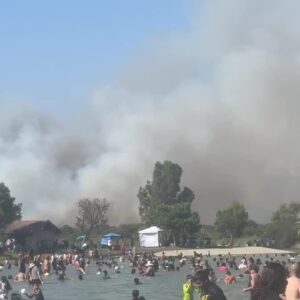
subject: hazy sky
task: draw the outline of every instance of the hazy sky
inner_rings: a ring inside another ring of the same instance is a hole
[[[60,116],[64,116],[79,110],[86,102],[90,101],[92,93],[98,86],[111,81],[114,77],[128,62],[143,47],[151,40],[179,31],[184,31],[188,29],[189,25],[188,13],[189,7],[185,1],[177,0],[167,0],[125,1],[121,0],[105,1],[92,0],[87,2],[74,0],[58,1],[31,1],[1,1],[0,6],[0,37],[1,41],[0,60],[0,104],[9,101],[22,101],[30,103],[42,110],[46,110]]]
[[[269,221],[273,211],[283,202],[300,201],[300,161],[300,38],[298,30],[300,23],[300,2],[295,0],[272,0],[141,1],[8,1],[0,3],[0,178],[23,205],[24,218],[49,218],[58,223],[73,222],[76,201],[83,197],[105,197],[111,202],[110,223],[138,222],[138,189],[150,179],[156,161],[171,160],[180,164],[183,169],[182,184],[192,188],[196,196],[193,207],[200,215],[202,222],[212,224],[217,210],[225,207],[235,200],[242,202],[246,207],[251,218],[259,222]]]

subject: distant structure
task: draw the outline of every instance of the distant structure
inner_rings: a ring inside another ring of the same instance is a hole
[[[5,233],[8,239],[14,239],[17,250],[22,251],[28,251],[32,250],[40,252],[50,252],[55,251],[60,233],[61,233],[60,229],[54,225],[50,220],[42,221],[43,220],[35,221],[31,220],[29,221],[15,221],[8,225],[5,230]]]
[[[153,226],[140,231],[139,232],[140,247],[158,247],[159,245],[159,232],[163,231],[163,230],[156,226]]]

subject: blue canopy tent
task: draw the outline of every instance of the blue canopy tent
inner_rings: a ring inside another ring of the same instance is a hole
[[[112,242],[113,240],[117,240],[122,237],[121,236],[120,234],[115,233],[111,232],[113,233],[109,233],[103,236],[102,237],[100,241],[100,245],[103,247],[107,247],[112,246]]]

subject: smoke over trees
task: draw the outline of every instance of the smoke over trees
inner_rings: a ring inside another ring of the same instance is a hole
[[[227,208],[222,210],[218,210],[216,216],[215,226],[219,232],[224,233],[228,232],[234,237],[239,237],[244,233],[244,229],[245,229],[248,223],[248,213],[245,208],[242,204],[236,201],[235,201]]]
[[[106,225],[107,221],[107,214],[110,204],[105,198],[101,199],[96,198],[92,200],[90,199],[83,199],[78,201],[78,213],[76,219],[75,225],[80,228],[80,229],[86,236],[90,236],[97,225],[102,226]]]
[[[194,194],[190,189],[186,187],[182,190],[180,188],[180,182],[182,171],[181,167],[177,164],[170,161],[165,161],[164,163],[156,162],[153,173],[152,182],[148,181],[145,186],[139,189],[138,197],[140,202],[139,210],[142,221],[149,226],[157,225],[163,228],[167,235],[166,242],[174,241],[177,244],[185,245],[186,241],[193,239],[194,235],[200,230],[200,219],[198,213],[192,212],[191,205],[194,198]]]
[[[276,240],[278,246],[283,247],[290,247],[295,244],[296,241],[299,241],[299,225],[300,203],[290,202],[292,203],[285,203],[281,204],[279,208],[278,208],[273,212],[271,222],[267,229],[265,235],[272,238],[272,239]]]
[[[217,210],[225,208],[234,200],[242,202],[249,213],[249,218],[261,223],[270,221],[273,209],[284,202],[299,201],[300,160],[299,156],[300,110],[300,36],[295,28],[299,28],[300,2],[291,0],[284,1],[238,0],[199,1],[200,7],[193,7],[188,28],[183,32],[163,35],[150,40],[133,54],[134,59],[128,61],[109,84],[96,86],[86,109],[64,121],[24,104],[0,105],[0,154],[1,181],[6,182],[22,205],[23,216],[27,218],[50,218],[57,222],[73,221],[75,215],[70,210],[76,199],[97,197],[101,192],[112,202],[108,217],[121,223],[138,220],[138,201],[136,191],[149,177],[156,161],[172,160],[178,162],[185,171],[181,181],[195,193],[196,197],[192,204],[192,209],[200,214],[202,224],[212,224]],[[57,206],[61,207],[59,211],[50,209]]]

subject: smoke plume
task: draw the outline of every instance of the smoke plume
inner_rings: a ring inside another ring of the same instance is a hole
[[[202,223],[213,223],[217,209],[223,208],[235,200],[242,202],[248,210],[251,218],[259,222],[268,222],[273,211],[283,202],[300,201],[300,161],[300,37],[298,33],[300,9],[300,1],[223,0],[207,1],[200,7],[193,7],[190,19],[190,30],[149,40],[147,45],[140,49],[109,85],[98,87],[90,101],[89,108],[70,122],[59,121],[54,117],[26,105],[9,105],[0,107],[0,178],[11,190],[17,201],[23,203],[23,214],[25,219],[36,219],[49,218],[58,223],[72,222],[75,202],[82,197],[105,197],[111,202],[110,223],[115,224],[138,221],[138,188],[151,178],[155,161],[171,160],[180,164],[183,169],[182,185],[192,188],[196,195],[193,207],[200,215]]]

